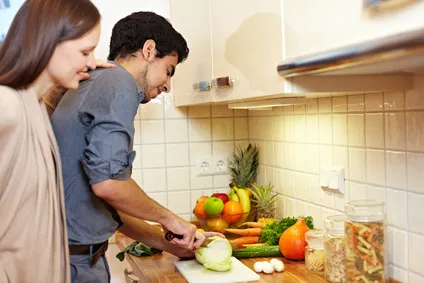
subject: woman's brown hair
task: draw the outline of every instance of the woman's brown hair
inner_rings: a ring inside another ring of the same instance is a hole
[[[21,7],[15,17],[7,34],[5,39],[0,47],[0,85],[5,85],[17,89],[25,89],[40,76],[50,60],[57,45],[62,42],[68,40],[76,39],[82,36],[88,32],[100,22],[100,13],[90,0],[27,0]]]

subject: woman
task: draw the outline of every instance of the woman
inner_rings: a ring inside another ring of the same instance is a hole
[[[69,261],[61,167],[58,150],[42,97],[52,86],[57,85],[67,88],[78,88],[80,79],[86,78],[86,70],[96,67],[93,52],[99,40],[100,28],[100,14],[94,5],[88,0],[27,0],[19,10],[0,49],[0,215],[1,219],[0,232],[0,282],[50,282],[55,283],[70,282]]]

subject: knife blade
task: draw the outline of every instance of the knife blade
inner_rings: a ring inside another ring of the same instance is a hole
[[[167,231],[165,234],[165,239],[168,241],[170,241],[175,238],[179,239],[183,239],[183,235],[176,234],[170,231]],[[206,247],[214,240],[207,238],[202,242],[201,246],[204,247]],[[196,238],[195,241],[197,240]]]

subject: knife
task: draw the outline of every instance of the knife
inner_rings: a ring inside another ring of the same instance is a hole
[[[165,239],[168,241],[170,241],[175,238],[179,239],[183,239],[183,235],[176,234],[170,231],[167,231],[165,234]],[[204,247],[206,247],[214,240],[207,238],[202,242],[201,246]],[[195,241],[197,240],[196,238]]]

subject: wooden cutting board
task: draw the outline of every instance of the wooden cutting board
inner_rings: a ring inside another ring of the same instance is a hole
[[[234,257],[231,257],[232,263],[232,270],[225,272],[217,272],[205,269],[204,267],[195,260],[181,261],[175,262],[176,267],[184,277],[189,283],[232,283],[252,281],[256,281],[260,279],[260,276]]]

